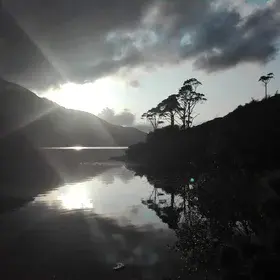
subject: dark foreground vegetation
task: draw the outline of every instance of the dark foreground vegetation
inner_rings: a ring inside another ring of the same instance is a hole
[[[197,126],[186,129],[182,129],[178,126],[169,126],[156,130],[148,135],[145,142],[140,143],[133,145],[127,150],[126,157],[128,161],[149,166],[158,169],[179,169],[188,167],[198,171],[226,167],[250,170],[256,172],[279,167],[280,147],[279,149],[280,137],[280,95],[277,94],[269,98],[259,101],[253,100],[244,106],[240,106],[235,110],[224,117],[215,119]]]

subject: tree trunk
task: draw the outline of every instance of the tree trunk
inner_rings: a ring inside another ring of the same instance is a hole
[[[184,185],[184,189],[182,190],[184,190],[183,197],[183,204],[184,216],[186,213],[186,185]]]
[[[181,119],[182,121],[182,128],[185,129],[186,129],[186,112],[185,110]]]
[[[171,208],[173,209],[174,208],[175,196],[174,192],[172,192],[171,195]]]
[[[173,112],[170,112],[171,124],[172,127],[175,125],[174,114]]]
[[[190,104],[188,104],[187,119],[187,129],[190,128],[191,117],[190,108]]]
[[[265,83],[265,98],[267,98],[267,85],[269,84]]]

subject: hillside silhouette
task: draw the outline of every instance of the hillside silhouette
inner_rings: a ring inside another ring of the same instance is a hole
[[[144,140],[146,134],[134,128],[130,128],[113,125],[89,113],[67,109],[56,104],[44,98],[40,98],[30,91],[18,85],[6,81],[2,79],[0,82],[0,116],[1,118],[0,129],[2,137],[16,131],[20,131],[35,147],[52,146],[73,146],[77,145],[92,146],[127,146],[138,142]]]
[[[148,134],[145,142],[139,143],[131,146],[127,151],[126,158],[129,162],[134,162],[150,166],[160,169],[164,168],[169,169],[177,169],[189,167],[198,170],[208,170],[214,168],[226,167],[253,170],[256,172],[266,169],[271,169],[279,167],[279,162],[280,150],[279,146],[280,140],[280,95],[276,95],[260,101],[253,100],[244,106],[240,106],[235,110],[222,118],[218,118],[190,128],[186,130],[182,130],[177,126],[170,126],[158,129]]]

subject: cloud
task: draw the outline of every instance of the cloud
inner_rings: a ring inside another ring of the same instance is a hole
[[[97,116],[111,123],[116,125],[127,126],[133,126],[135,123],[136,116],[127,109],[126,109],[121,112],[116,114],[114,110],[110,108],[106,108],[102,110],[102,112]]]
[[[244,62],[255,63],[266,63],[275,57],[278,52],[277,44],[279,40],[280,30],[280,9],[279,0],[273,1],[265,6],[251,8],[249,14],[244,13],[245,7],[240,0],[233,8],[233,1],[203,0],[190,1],[182,0],[136,0],[132,1],[120,0],[24,0],[6,0],[4,4],[5,10],[9,12],[17,22],[12,24],[10,16],[1,17],[0,26],[0,57],[5,63],[0,64],[0,71],[1,75],[33,88],[44,88],[68,81],[76,83],[81,83],[94,80],[104,76],[125,73],[128,77],[131,69],[139,68],[150,69],[191,59],[195,67],[210,72],[229,68]],[[131,85],[138,85],[133,80]]]
[[[139,88],[140,86],[140,82],[137,80],[133,80],[129,82],[129,85],[134,88]]]
[[[258,9],[243,20],[237,10],[216,12],[201,26],[198,32],[193,38],[192,46],[188,49],[188,47],[185,48],[185,56],[196,54],[198,58],[195,63],[196,67],[210,71],[208,72],[230,68],[240,63],[249,62],[254,62],[265,63],[275,58],[278,51],[278,46],[280,31],[280,10],[276,13],[272,6],[264,9]]]
[[[148,133],[153,130],[152,126],[150,124],[140,123],[136,122],[136,115],[131,112],[127,109],[126,109],[119,113],[115,113],[114,109],[108,108],[104,108],[98,115],[98,117],[110,123],[117,125],[132,127],[134,127],[146,133]]]

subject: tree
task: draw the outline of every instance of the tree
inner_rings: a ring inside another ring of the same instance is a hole
[[[173,126],[175,125],[175,117],[178,111],[179,105],[179,103],[175,94],[174,94],[172,95],[171,95],[158,104],[158,106],[157,106],[160,111],[161,116],[169,121],[170,121],[170,125]]]
[[[161,121],[162,116],[159,108],[157,107],[156,107],[149,110],[145,113],[142,115],[142,119],[147,119],[151,124],[154,130],[157,129],[159,125],[163,123],[163,121]]]
[[[181,87],[177,96],[178,103],[179,103],[178,113],[180,118],[182,122],[182,128],[185,129],[191,127],[192,124],[195,117],[193,114],[194,114],[194,110],[197,104],[201,103],[206,100],[205,95],[196,91],[198,86],[202,84],[195,78],[192,78],[184,82],[183,86]]]
[[[268,84],[273,77],[274,79],[274,74],[272,73],[270,73],[265,76],[261,76],[258,81],[263,83],[265,88],[265,98],[269,97],[268,96],[267,92],[267,88]]]

